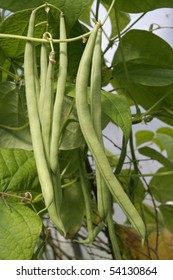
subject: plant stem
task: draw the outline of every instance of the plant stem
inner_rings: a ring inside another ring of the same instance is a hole
[[[117,0],[113,0],[106,15],[104,19],[101,24],[103,26],[108,18],[111,12],[116,1]]]
[[[0,71],[4,72],[13,79],[17,81],[19,80],[19,76],[14,74],[1,66],[0,67]]]

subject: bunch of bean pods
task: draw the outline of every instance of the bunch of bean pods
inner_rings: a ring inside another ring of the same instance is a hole
[[[61,234],[66,235],[66,231],[61,218],[62,190],[60,175],[59,156],[59,145],[61,134],[61,128],[62,110],[67,78],[67,48],[65,19],[63,13],[59,10],[60,20],[59,67],[56,91],[54,95],[54,79],[55,55],[51,35],[47,32],[43,33],[43,38],[45,38],[50,42],[51,50],[48,57],[46,43],[44,41],[41,46],[40,63],[40,77],[38,77],[36,61],[35,46],[33,40],[27,40],[25,49],[24,62],[24,69],[26,93],[27,107],[34,154],[37,168],[38,175],[46,208],[48,211],[50,218]],[[92,242],[100,230],[107,225],[113,249],[117,258],[121,258],[120,256],[115,234],[112,214],[113,204],[115,200],[126,215],[131,224],[137,231],[144,240],[145,234],[145,227],[140,216],[123,189],[113,172],[105,153],[102,137],[101,120],[101,54],[102,32],[102,22],[97,22],[91,32],[79,64],[76,81],[76,109],[81,130],[88,148],[95,162],[95,169],[97,188],[97,206],[101,221],[95,228],[92,223],[92,217],[90,201],[90,194],[87,187],[84,173],[85,163],[79,150],[78,156],[79,164],[79,178],[85,202],[88,237],[83,242]],[[36,11],[44,7],[52,7],[48,4],[45,4],[32,11],[29,22],[28,32],[27,37],[34,37]],[[90,107],[88,104],[88,86],[90,82]]]

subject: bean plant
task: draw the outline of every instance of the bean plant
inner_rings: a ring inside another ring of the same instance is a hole
[[[160,8],[173,8],[172,0],[164,0],[147,2],[120,0],[72,1],[58,0],[42,1],[6,1],[0,0],[0,168],[0,258],[4,260],[13,259],[57,259],[61,258],[54,248],[58,238],[66,242],[70,242],[72,248],[90,248],[96,245],[107,252],[107,259],[173,259],[172,243],[173,225],[172,219],[173,209],[172,202],[173,156],[172,149],[173,131],[172,126],[173,104],[173,51],[168,43],[155,34],[155,24],[151,25],[148,30],[137,30],[133,26],[150,11]],[[154,119],[160,120],[166,124],[155,131],[148,130],[146,125]],[[143,172],[143,168],[148,161],[153,161],[159,167],[152,174]],[[110,124],[117,128],[118,135],[113,135],[113,141],[107,133],[107,128]],[[134,127],[142,123],[145,128],[134,133]],[[131,20],[131,13],[140,14],[135,22]],[[118,216],[117,209],[121,209],[124,216],[123,221]],[[77,254],[72,257],[63,252],[64,258],[79,258]],[[111,151],[106,144],[107,139],[114,147]],[[107,55],[111,49],[113,54],[109,59]],[[63,251],[63,246],[58,246],[58,250]],[[80,258],[86,258],[84,253]],[[109,31],[107,24],[109,20]]]

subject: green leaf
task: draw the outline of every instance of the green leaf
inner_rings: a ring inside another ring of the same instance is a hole
[[[113,74],[116,79],[122,82],[127,79],[123,64],[122,56],[121,51],[121,47],[123,47],[124,60],[125,60],[128,73],[128,79],[133,82],[143,85],[152,86],[161,86],[170,85],[173,81],[172,76],[173,66],[173,51],[170,45],[167,44],[164,40],[150,32],[142,30],[131,30],[122,37],[122,45],[119,46],[116,52],[114,57],[113,62],[114,69]]]
[[[74,177],[72,175],[76,174],[76,172],[78,169],[78,160],[77,150],[73,149],[71,150],[60,150],[59,158],[60,160],[61,175],[63,172],[63,176],[65,176],[65,178],[70,177],[70,178]]]
[[[75,149],[80,147],[85,143],[84,140],[80,127],[78,120],[77,115],[76,109],[72,108],[73,104],[73,99],[69,98],[71,97],[66,97],[65,100],[63,108],[63,112],[64,124],[62,128],[62,137],[60,145],[60,150],[70,150]]]
[[[130,21],[130,17],[129,14],[125,13],[121,11],[118,11],[118,18],[119,28],[121,32],[127,25],[128,25]],[[112,30],[110,37],[113,37],[117,35],[118,33],[118,31],[116,21],[116,12],[115,14],[116,5],[115,5],[110,14],[110,18]],[[108,12],[111,2],[113,1],[109,1],[110,2],[108,3],[107,3],[108,1],[102,1],[101,1],[103,5],[106,9]],[[104,20],[102,19],[104,18],[100,19],[100,20]]]
[[[167,168],[172,170],[173,168],[173,162],[172,162],[160,153],[154,149],[153,149],[149,147],[143,147],[138,150],[141,154],[146,156],[152,159],[157,161]]]
[[[171,47],[168,43],[158,36],[148,31],[144,30],[137,30],[133,29],[126,33],[122,38],[123,50],[126,63],[127,62],[131,62],[134,64],[154,65],[158,65],[164,67],[172,67],[173,58],[172,53],[173,55],[173,51]],[[113,65],[118,65],[122,60],[120,48],[120,45],[114,57]],[[162,54],[162,56],[159,55]]]
[[[24,88],[22,87],[19,88],[15,83],[7,81],[0,84],[0,147],[9,148],[19,148],[28,150],[32,149],[30,132],[29,129],[29,125],[27,126],[28,121],[26,109]]]
[[[54,5],[64,12],[66,19],[68,27],[71,28],[76,21],[90,2],[90,0],[84,0],[86,1],[80,0],[72,0],[74,1],[68,0],[50,0],[49,3]],[[36,0],[38,1],[32,0],[29,1],[25,0],[20,0],[16,1],[10,0],[0,0],[0,7],[7,10],[14,12],[26,9],[35,8],[45,3],[45,1],[43,0]]]
[[[145,197],[146,191],[142,182],[138,177],[137,179],[131,176],[128,176],[133,174],[133,172],[132,170],[130,174],[128,169],[125,169],[121,171],[121,175],[124,175],[121,177],[120,175],[119,179],[126,192],[134,205],[135,205],[136,209],[141,213],[141,205]]]
[[[80,41],[76,41],[68,43],[68,74],[70,77],[71,84],[72,83],[74,83],[77,74],[78,68],[83,51],[84,51],[85,45],[82,41],[81,39]],[[79,36],[89,31],[88,30],[88,29],[78,21],[77,21],[73,27],[70,33],[70,36],[71,38]]]
[[[72,238],[79,230],[81,228],[85,212],[85,207],[84,200],[81,188],[79,183],[75,183],[63,189],[63,198],[61,212],[61,216],[67,235],[68,238]]]
[[[165,226],[169,231],[173,233],[173,218],[172,220],[173,214],[173,206],[171,205],[165,205],[163,204],[159,206],[159,209],[163,217],[163,221]]]
[[[156,136],[153,141],[153,142],[157,144],[160,147],[161,151],[166,150],[168,158],[172,160],[173,160],[173,137],[170,136],[166,134],[162,133],[159,133],[158,130]]]
[[[93,2],[93,0],[90,0],[87,6],[84,10],[82,14],[81,14],[79,19],[83,22],[89,26],[91,25],[91,19],[90,14]]]
[[[11,148],[22,149],[30,151],[32,150],[31,136],[30,133],[29,126],[19,131],[14,131],[0,128],[0,147],[3,148]]]
[[[40,185],[38,179],[36,167],[35,162],[35,160],[32,152],[27,151],[19,149],[0,149],[0,191],[3,192],[11,194],[15,194],[19,195],[24,196],[25,192],[30,192],[33,198],[40,193],[41,193]]]
[[[40,5],[44,2],[41,0],[36,0],[38,1],[32,0],[28,1],[26,0],[22,0],[24,1],[20,0],[16,1],[10,0],[0,0],[0,7],[4,9],[9,10],[13,12],[20,11],[18,10],[23,10],[28,8],[32,8]]]
[[[28,120],[27,115],[27,111],[25,102],[25,96],[24,87],[20,87],[15,84],[14,82],[6,81],[7,82],[0,83],[0,126],[3,125],[13,127],[19,127],[27,123]]]
[[[126,0],[117,0],[117,4],[119,9],[126,12],[133,13],[138,13],[145,12],[153,10],[160,8],[173,8],[173,4],[172,0],[156,0],[158,1],[152,0],[143,1],[135,0],[130,0],[132,1]]]
[[[136,146],[138,147],[143,144],[147,142],[151,142],[152,141],[154,137],[154,133],[152,131],[146,130],[140,130],[142,131],[137,131],[135,135],[136,139]]]
[[[126,142],[127,140],[128,142],[129,134],[130,136],[132,122],[131,118],[131,114],[129,106],[127,99],[123,96],[115,94],[110,93],[105,91],[102,91],[101,102],[102,100],[102,109],[105,114],[110,118],[110,120],[121,128],[124,134]]]
[[[153,226],[155,230],[156,218],[156,211],[158,211],[151,206],[151,205],[144,204],[142,205],[143,211],[143,213],[145,217],[145,221],[147,225],[149,225],[147,224],[153,225]],[[160,212],[157,212],[158,217],[157,217],[159,225],[162,224],[162,218]],[[152,228],[151,229],[152,231]]]
[[[19,99],[18,90],[14,82],[5,82],[0,84],[0,124],[1,124],[9,126],[18,126],[19,113],[18,110]]]
[[[11,34],[19,35],[22,36],[26,36],[27,34],[28,25],[29,19],[31,12],[31,10],[25,10],[12,14],[6,18],[0,26],[0,33]],[[15,58],[19,56],[24,53],[25,43],[27,43],[23,40],[8,38],[1,38],[0,45],[6,56],[6,57]],[[35,29],[35,37],[40,38],[41,38],[43,33],[45,29],[45,24],[41,24],[43,25],[38,25]],[[46,13],[43,11],[39,11],[36,20],[36,24],[38,23],[46,20]]]
[[[157,129],[157,133],[161,134],[165,134],[173,138],[173,129],[169,127],[159,127],[161,128]]]
[[[63,134],[60,146],[60,150],[68,150],[75,149],[80,147],[84,144],[84,140],[80,127],[79,122],[75,120],[70,120],[67,125]]]
[[[173,174],[168,174],[165,176],[153,176],[153,177],[150,182],[149,186],[152,194],[156,200],[162,203],[164,203],[168,201],[173,201],[173,190],[172,186],[173,178]],[[160,173],[169,171],[171,171],[164,167],[158,170],[157,173]]]
[[[135,104],[141,105],[144,109],[148,110],[152,113],[152,117],[156,117],[168,124],[173,125],[172,111],[173,105],[173,87],[169,80],[169,71],[172,71],[173,59],[173,51],[170,45],[167,44],[164,40],[149,32],[142,30],[132,30],[122,37],[122,45],[119,46],[114,56],[113,63],[114,68],[113,73],[114,78],[111,82],[114,88],[118,88],[118,92],[125,95],[130,99],[132,104],[137,103]],[[121,77],[115,74],[122,70],[122,66],[123,62],[121,50],[124,54],[124,60],[126,64],[128,75],[123,69],[124,73],[123,75],[121,71]],[[129,70],[138,69],[138,66],[140,71],[142,70],[140,77],[136,72],[135,74],[135,78]],[[154,69],[152,76],[152,80],[149,76],[147,68]],[[157,73],[160,73],[160,81],[158,81]],[[137,75],[139,79],[137,81]],[[149,109],[153,107],[153,109]]]
[[[139,64],[133,64],[133,62],[131,63],[127,63],[128,75],[129,79],[135,83],[138,83],[145,86],[165,86],[169,85],[173,83],[173,69],[163,68],[162,68],[158,66]],[[123,64],[118,65],[118,66],[113,73],[116,78],[117,79],[122,80],[120,79],[124,79],[125,74]]]
[[[17,204],[8,200],[4,198],[4,202],[0,197],[0,211],[1,215],[0,224],[0,260],[30,260],[32,257],[36,243],[41,232],[42,226],[41,220],[37,214],[27,207],[21,204]]]

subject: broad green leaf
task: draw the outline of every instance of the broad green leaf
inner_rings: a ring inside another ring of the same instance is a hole
[[[160,210],[163,217],[163,221],[165,226],[169,231],[173,233],[173,218],[172,220],[173,214],[173,206],[171,205],[167,205],[163,204],[159,206],[159,210]]]
[[[22,126],[28,122],[26,105],[24,87],[21,87],[14,83],[14,82],[7,81],[5,82],[0,83],[0,128],[2,124],[3,125],[11,127],[18,127]]]
[[[81,228],[85,212],[85,207],[84,200],[81,188],[79,183],[76,183],[64,188],[63,189],[63,198],[61,212],[61,217],[65,228],[67,233],[67,238],[72,238],[79,230]]]
[[[116,165],[117,167],[118,161],[119,161],[118,156],[117,156],[113,153],[107,149],[105,149],[105,153],[108,159],[109,163],[113,170],[115,167]]]
[[[123,96],[115,94],[110,93],[105,91],[102,91],[101,102],[102,100],[102,109],[105,114],[110,118],[110,120],[121,128],[124,134],[126,142],[128,140],[131,130],[131,126],[132,122],[131,119],[131,114],[129,106],[127,99]]]
[[[141,205],[145,197],[146,191],[142,182],[139,178],[136,178],[129,175],[133,175],[133,171],[129,172],[129,170],[125,169],[121,171],[121,173],[119,179],[122,185],[132,202],[135,206],[137,210],[141,213]]]
[[[33,211],[27,207],[23,205],[12,202],[8,199],[4,198],[4,199],[0,198],[0,211],[1,215],[0,224],[0,260],[30,260],[33,254],[35,246],[41,232],[42,227],[42,223],[38,215]]]
[[[19,131],[15,131],[7,129],[4,129],[0,128],[0,147],[3,148],[11,148],[22,149],[30,151],[32,150],[32,145],[30,132],[29,127],[29,126]]]
[[[140,130],[142,131],[137,131],[135,135],[136,141],[136,146],[138,147],[143,144],[147,142],[151,142],[152,141],[154,137],[154,133],[152,131],[146,130]]]
[[[148,65],[140,64],[133,64],[133,62],[131,63],[127,63],[128,75],[129,79],[135,83],[138,83],[145,86],[164,86],[171,85],[173,82],[173,67],[172,69],[159,67],[159,66]],[[115,71],[113,72],[115,77],[119,80],[124,79],[125,74],[123,64],[119,64]]]
[[[172,160],[173,160],[173,137],[172,137],[168,135],[163,133],[158,133],[158,131],[153,141],[155,143],[160,147],[161,151],[162,151],[166,150],[168,158]]]
[[[28,122],[26,108],[24,92],[23,87],[18,87],[15,83],[7,81],[0,84],[0,147],[13,148],[18,148],[32,150],[31,139]]]
[[[118,11],[118,22],[120,31],[121,31],[128,25],[130,21],[130,17],[129,14],[125,13],[121,11]],[[110,17],[111,25],[112,30],[110,38],[111,37],[117,36],[118,32],[116,21],[116,12],[115,14],[116,5],[115,5],[111,12],[109,16]],[[103,5],[106,9],[108,12],[111,2],[113,1],[109,1],[110,2],[108,3],[107,3],[108,1],[101,1],[103,4]],[[100,18],[100,20],[103,20],[103,18]]]
[[[133,98],[137,104],[142,106],[145,110],[150,110],[151,114],[151,117],[154,117],[159,119],[167,124],[171,125],[172,127],[173,123],[173,117],[172,119],[173,114],[172,112],[173,104],[173,85],[161,87],[150,87],[137,84],[133,83],[124,82],[123,86],[126,90],[120,90],[120,92],[126,95],[130,100],[132,102],[131,104],[134,104],[134,100],[133,103],[132,100]],[[122,87],[119,83],[115,83],[114,86],[117,87]],[[129,94],[130,91],[130,96]],[[152,110],[150,109],[153,108]]]
[[[85,143],[84,140],[80,127],[78,120],[77,115],[76,109],[72,108],[74,107],[73,101],[70,97],[66,97],[65,100],[63,108],[63,120],[62,133],[62,137],[60,145],[60,150],[70,150],[75,149],[80,147]]]
[[[159,66],[171,68],[173,60],[172,53],[173,55],[173,51],[171,47],[168,43],[158,36],[152,33],[145,30],[137,30],[133,29],[128,32],[122,37],[123,51],[125,59],[126,62],[130,62],[134,64],[155,65],[159,65]],[[122,60],[120,48],[120,46],[115,54],[113,64],[117,66]]]
[[[152,229],[153,228],[152,230],[151,228],[151,232],[154,228],[155,231],[156,221],[156,213],[157,209],[154,209],[154,207],[145,203],[145,204],[142,205],[143,213],[145,217],[145,221],[147,225],[153,225]],[[157,216],[159,225],[162,224],[162,217],[160,213],[161,212],[157,212],[158,218]]]
[[[131,0],[132,1],[126,0],[117,0],[117,4],[119,9],[126,12],[133,13],[138,13],[145,12],[153,10],[160,8],[173,8],[173,4],[172,0],[156,0],[158,1],[152,0],[147,1]]]
[[[27,34],[28,25],[29,19],[31,12],[31,10],[25,10],[12,14],[6,18],[0,26],[0,33],[11,34],[26,36]],[[0,43],[0,45],[6,56],[7,57],[15,58],[19,56],[23,53],[24,53],[25,43],[27,43],[23,40],[8,38],[1,38]],[[42,25],[38,25],[35,29],[35,37],[41,38],[43,33],[45,29],[45,24],[40,24]],[[45,11],[39,11],[38,15],[36,19],[36,24],[38,23],[46,20],[46,15]]]
[[[161,164],[169,169],[172,169],[173,171],[173,162],[172,162],[167,158],[156,150],[149,147],[143,147],[138,150],[141,154],[146,156],[152,159],[157,161]]]
[[[145,76],[143,72],[138,81],[135,79],[136,83],[131,79],[131,74],[129,71],[129,76],[124,72],[123,76],[119,77],[115,75],[122,67],[123,62],[120,47],[120,45],[114,56],[113,63],[114,68],[113,72],[114,78],[111,82],[114,88],[118,88],[118,92],[127,96],[131,100],[131,104],[135,103],[140,105],[147,110],[153,107],[153,110],[149,110],[153,114],[152,116],[158,118],[164,122],[168,124],[173,125],[172,111],[173,105],[173,87],[170,83],[168,77],[168,72],[172,70],[173,60],[173,51],[171,47],[163,40],[150,32],[139,30],[131,30],[130,32],[126,33],[126,35],[122,37],[122,44],[124,56],[128,72],[129,67],[135,67],[140,70],[143,64],[143,71],[147,67],[154,67],[161,73],[160,80],[156,87],[157,74],[152,80],[149,76]],[[166,85],[167,82],[167,87],[162,84]]]
[[[56,6],[61,10],[64,12],[66,19],[68,27],[72,27],[73,25],[82,13],[87,5],[89,4],[90,0],[84,0],[86,1],[80,0],[72,0],[74,1],[68,0],[51,0],[47,2]],[[12,0],[0,0],[0,7],[11,11],[14,12],[26,9],[35,8],[45,3],[45,1],[43,0],[36,0],[38,1],[30,0],[31,1],[23,0],[14,1]]]
[[[3,192],[11,194],[15,194],[19,195],[24,196],[25,192],[30,192],[33,198],[40,193],[41,193],[41,191],[36,169],[35,160],[32,152],[27,151],[19,149],[0,149],[0,191]]]
[[[125,60],[128,73],[128,79],[133,82],[143,85],[152,86],[160,86],[169,85],[173,82],[172,78],[173,64],[173,51],[170,45],[167,44],[164,40],[150,32],[142,30],[131,30],[122,37],[122,44],[118,48],[115,54],[113,61],[113,66],[115,67],[113,73],[115,79],[122,82],[127,79],[123,64],[122,56],[121,51],[121,47],[123,47],[124,60]]]
[[[13,12],[20,11],[18,10],[23,10],[28,8],[32,8],[40,5],[44,2],[41,0],[36,0],[38,1],[32,0],[29,1],[25,0],[21,1],[21,0],[16,1],[12,0],[0,0],[0,7],[4,9],[9,10]]]
[[[68,74],[70,77],[71,84],[72,83],[74,83],[77,74],[78,68],[82,54],[84,50],[85,44],[84,44],[81,39],[80,41],[76,41],[68,43]],[[70,33],[70,36],[71,38],[79,36],[89,31],[88,30],[88,29],[78,21],[77,21],[73,27]]]
[[[75,120],[69,120],[67,125],[64,131],[61,142],[60,147],[61,150],[66,150],[75,149],[80,147],[84,144],[84,140],[80,127],[79,122]]]
[[[5,82],[0,84],[0,125],[14,126],[18,126],[19,114],[18,110],[19,102],[19,97],[18,90],[14,82]]]
[[[89,26],[91,25],[91,19],[90,15],[92,6],[93,4],[93,0],[90,0],[87,6],[84,10],[82,14],[81,14],[79,19],[83,22]]]
[[[165,134],[173,138],[173,129],[170,127],[159,127],[161,128],[157,129],[157,133]]]
[[[167,176],[161,175],[163,176],[153,176],[153,177],[150,182],[149,186],[152,194],[156,200],[162,203],[164,203],[168,201],[173,201],[173,190],[172,186],[173,178],[173,174],[165,175]],[[160,173],[169,171],[171,170],[164,167],[162,168],[161,168],[155,173]]]
[[[61,174],[64,174],[62,175],[66,177],[65,178],[69,177],[72,178],[78,169],[78,157],[77,150],[73,149],[74,150],[60,150],[60,154],[59,154]]]

